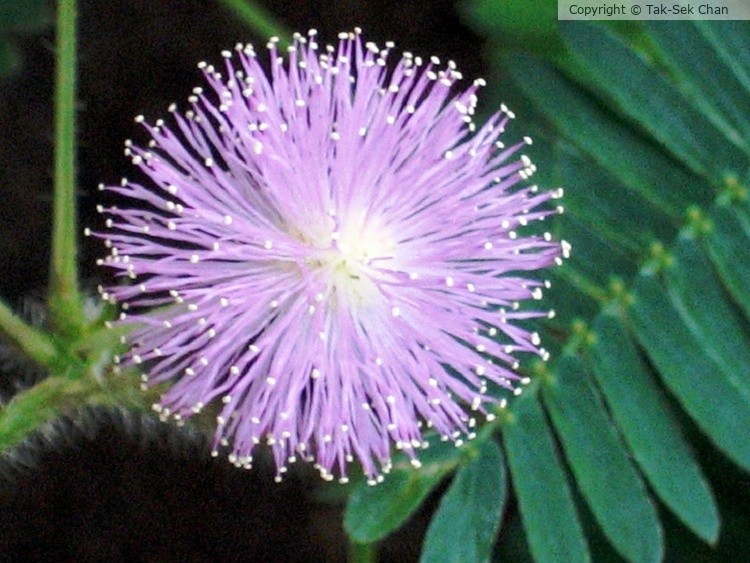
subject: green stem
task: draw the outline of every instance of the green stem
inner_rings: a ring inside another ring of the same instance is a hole
[[[77,227],[75,141],[76,127],[75,113],[77,60],[76,53],[76,21],[77,15],[76,0],[59,0],[57,10],[56,48],[55,117],[54,199],[50,280],[50,310],[54,323],[64,331],[68,328],[82,323],[82,308],[78,285],[77,256]]]
[[[63,414],[72,412],[86,405],[105,405],[124,406],[132,411],[149,412],[151,405],[158,399],[158,391],[152,390],[146,393],[139,391],[134,373],[124,373],[102,382],[89,374],[85,377],[73,379],[67,376],[52,376],[16,394],[9,403],[0,408],[0,452],[17,445],[28,435],[50,421]]]
[[[279,37],[279,43],[280,47],[285,48],[289,46],[292,33],[284,25],[277,21],[273,15],[256,2],[252,0],[219,0],[223,5],[231,10],[249,27],[263,37],[269,37],[274,36]]]
[[[377,560],[377,551],[374,543],[357,543],[350,540],[349,547],[348,560],[352,563],[375,563]]]
[[[81,379],[73,381],[69,379],[60,377],[50,377],[28,389],[16,394],[11,401],[0,410],[0,452],[18,444],[29,434],[44,424],[71,408],[82,405],[86,398],[98,388],[98,384],[90,379]]]
[[[602,304],[608,302],[611,297],[606,290],[602,288],[594,282],[590,280],[587,276],[577,271],[568,264],[559,269],[559,275],[570,283],[583,294]]]
[[[19,348],[28,358],[44,367],[51,367],[55,362],[58,356],[54,343],[48,335],[25,323],[22,319],[15,315],[6,304],[0,301],[0,330],[12,344]]]

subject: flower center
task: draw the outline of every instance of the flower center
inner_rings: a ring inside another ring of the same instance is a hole
[[[365,223],[361,221],[340,225],[334,220],[332,229],[323,244],[313,245],[316,249],[308,261],[311,267],[322,269],[327,277],[331,296],[335,293],[346,300],[347,306],[363,307],[374,304],[380,294],[374,275],[379,265],[392,258],[395,245],[389,232],[381,226],[379,222],[371,221]],[[331,305],[337,300],[331,299]]]

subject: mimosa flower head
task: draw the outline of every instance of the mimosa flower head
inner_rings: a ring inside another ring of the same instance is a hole
[[[227,448],[232,462],[249,468],[257,444],[270,445],[280,477],[295,459],[313,461],[325,478],[346,478],[349,463],[356,460],[372,481],[389,468],[394,447],[403,450],[416,464],[427,426],[454,442],[472,436],[476,413],[484,413],[497,388],[517,389],[521,380],[516,371],[519,353],[546,356],[537,334],[523,328],[524,319],[545,314],[518,305],[540,297],[543,284],[536,271],[559,262],[563,247],[548,235],[523,235],[524,226],[557,211],[547,202],[561,193],[540,191],[527,181],[535,166],[519,152],[530,140],[504,146],[501,136],[513,114],[504,106],[481,127],[473,121],[481,79],[459,91],[461,76],[454,63],[405,54],[389,65],[390,42],[383,48],[363,41],[358,31],[341,34],[337,46],[320,47],[315,32],[296,36],[285,57],[270,41],[270,73],[266,74],[249,44],[225,52],[220,68],[201,62],[206,86],[195,89],[184,114],[172,106],[170,119],[145,125],[151,140],[143,148],[127,142],[126,151],[143,179],[104,188],[121,196],[117,207],[102,208],[108,219],[103,236],[111,254],[101,262],[133,281],[101,289],[105,298],[121,304],[120,324],[132,325],[130,348],[119,363],[140,368],[147,384],[171,383],[156,409],[165,417],[186,419],[214,401],[221,406],[217,420],[216,451]]]

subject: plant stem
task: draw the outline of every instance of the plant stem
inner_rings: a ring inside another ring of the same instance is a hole
[[[50,310],[55,325],[64,331],[70,327],[82,324],[83,318],[81,299],[78,286],[77,253],[76,158],[76,121],[75,117],[77,63],[76,52],[76,25],[77,13],[76,0],[59,0],[57,10],[56,46],[55,119],[54,197],[49,298]]]
[[[96,392],[98,385],[93,379],[81,379],[73,381],[63,377],[50,377],[30,388],[16,394],[11,401],[0,410],[0,452],[16,445],[24,439],[27,435],[67,410],[82,405],[88,396]]]
[[[50,376],[31,387],[17,393],[7,404],[0,407],[0,453],[19,444],[25,437],[60,415],[72,412],[86,405],[102,405],[123,406],[133,411],[148,412],[151,406],[158,398],[158,391],[153,389],[146,393],[139,391],[136,382],[136,374],[131,372],[110,378],[104,383],[91,376],[72,379],[66,376]]]
[[[223,4],[230,9],[249,27],[263,37],[278,36],[280,47],[285,48],[289,46],[292,33],[282,24],[275,19],[273,15],[260,5],[253,0],[218,0]]]
[[[57,351],[51,338],[43,332],[25,323],[22,319],[15,315],[6,304],[0,301],[0,330],[12,344],[19,348],[28,358],[44,367],[51,367],[57,359]]]
[[[377,551],[374,543],[357,543],[351,540],[349,542],[349,547],[348,560],[352,563],[375,563],[377,560]]]

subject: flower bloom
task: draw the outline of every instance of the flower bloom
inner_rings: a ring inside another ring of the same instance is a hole
[[[200,62],[208,88],[196,88],[183,115],[172,105],[170,123],[144,124],[151,139],[145,148],[126,142],[126,152],[145,180],[100,188],[125,196],[127,207],[101,208],[108,215],[105,241],[112,253],[101,262],[136,281],[102,290],[105,298],[123,305],[119,323],[132,323],[131,348],[120,360],[123,365],[143,364],[147,384],[173,383],[156,407],[164,417],[187,418],[213,401],[220,402],[215,448],[230,446],[232,463],[249,468],[256,444],[270,444],[280,476],[297,457],[314,462],[326,479],[337,473],[345,480],[348,463],[357,459],[372,481],[390,468],[392,447],[404,450],[416,465],[425,426],[456,442],[473,432],[472,411],[483,412],[499,388],[517,389],[517,352],[545,355],[537,335],[516,325],[514,321],[544,314],[519,309],[519,301],[540,297],[543,283],[522,275],[560,261],[561,245],[548,236],[523,236],[515,230],[554,211],[541,204],[561,194],[514,186],[535,170],[527,157],[515,155],[528,140],[506,147],[498,140],[512,114],[505,107],[480,128],[472,122],[480,80],[458,94],[453,86],[461,77],[452,61],[443,67],[436,57],[427,61],[407,53],[389,69],[388,50],[362,41],[358,31],[341,34],[337,47],[319,48],[315,32],[296,37],[285,61],[270,41],[270,75],[265,74],[251,46],[237,45],[234,53],[224,52],[223,71]]]

